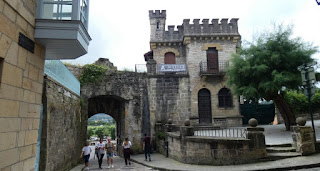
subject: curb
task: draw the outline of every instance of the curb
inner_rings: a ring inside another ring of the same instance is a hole
[[[320,167],[320,163],[312,163],[314,164],[310,164],[295,166],[287,166],[275,168],[262,169],[250,170],[251,171],[280,171],[291,170],[304,169],[311,168]],[[183,171],[185,170],[177,169],[169,169],[156,166],[149,165],[143,162],[139,161],[135,159],[130,159],[134,162],[150,168],[162,171]],[[232,165],[236,167],[238,165]],[[212,167],[214,167],[213,165]],[[187,171],[186,169],[185,171]]]
[[[152,166],[139,161],[134,159],[132,159],[130,160],[136,163],[140,164],[144,166],[149,167],[156,170],[165,171],[183,171],[185,170],[181,170],[169,169],[163,168],[156,166]],[[186,169],[185,171],[187,171]]]

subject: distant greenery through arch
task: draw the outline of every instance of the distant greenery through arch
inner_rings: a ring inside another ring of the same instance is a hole
[[[89,139],[93,137],[100,138],[104,138],[105,136],[110,137],[113,141],[116,137],[115,133],[116,131],[116,125],[114,119],[110,116],[106,114],[97,114],[88,119],[87,138]]]

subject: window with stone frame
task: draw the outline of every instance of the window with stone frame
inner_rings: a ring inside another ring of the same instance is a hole
[[[232,97],[231,92],[228,88],[223,88],[218,92],[218,96],[219,104],[218,106],[222,108],[229,108],[233,107]]]
[[[167,64],[176,64],[175,55],[175,54],[171,52],[167,52],[166,54],[165,52],[164,63]]]
[[[2,78],[2,74],[3,68],[4,58],[0,57],[0,84],[1,86]]]

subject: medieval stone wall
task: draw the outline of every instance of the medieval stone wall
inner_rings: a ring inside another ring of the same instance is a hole
[[[174,124],[183,125],[183,122],[187,119],[189,119],[190,113],[190,100],[189,81],[189,77],[178,77],[180,76],[175,77],[171,75],[167,76],[163,75],[159,75],[158,77],[150,77],[148,85],[150,110],[150,119],[152,124],[151,127],[154,128],[154,124],[157,122],[167,123],[167,119],[172,119]]]
[[[115,119],[117,126],[117,136],[119,151],[121,147],[120,143],[127,137],[133,144],[134,152],[142,151],[142,144],[144,133],[150,134],[153,127],[151,127],[153,120],[154,116],[150,115],[149,108],[148,84],[147,75],[143,73],[117,71],[115,67],[110,67],[110,60],[99,59],[100,62],[96,62],[95,64],[106,66],[109,66],[101,80],[95,83],[88,83],[81,85],[81,97],[83,101],[82,114],[85,117],[82,124],[87,125],[87,119],[97,113],[105,113],[111,116]],[[82,72],[82,68],[75,66],[68,66],[68,69],[79,78]],[[85,134],[87,129],[85,126],[84,130]]]
[[[36,43],[34,53],[30,52],[18,45],[19,35],[20,32],[32,40],[34,40],[36,1],[28,0],[0,0],[0,138],[0,170],[22,170],[29,171],[35,169],[35,164],[39,124],[43,76],[45,53],[45,49]]]
[[[44,81],[43,108],[42,131],[41,139],[40,162],[40,170],[54,171],[58,170],[62,171],[67,170],[78,164],[81,159],[79,157],[83,146],[86,139],[85,134],[86,129],[83,128],[85,117],[81,113],[80,97],[68,90],[50,78],[45,78]]]

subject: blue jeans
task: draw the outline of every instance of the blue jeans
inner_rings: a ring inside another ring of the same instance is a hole
[[[151,156],[151,148],[145,148],[145,158],[146,160],[148,156],[150,160]]]

